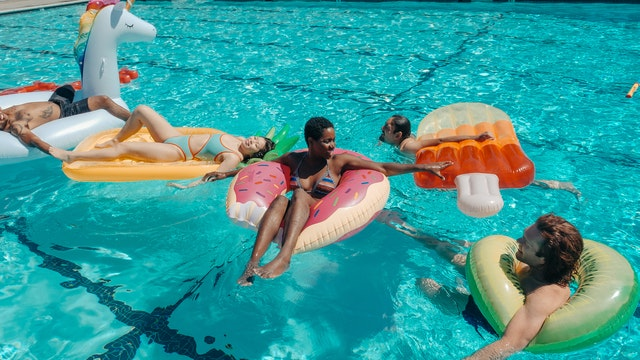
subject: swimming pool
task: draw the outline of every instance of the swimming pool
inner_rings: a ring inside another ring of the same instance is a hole
[[[120,65],[139,70],[140,78],[122,88],[122,96],[130,106],[142,103],[152,106],[177,125],[214,127],[240,135],[288,124],[298,130],[310,116],[325,115],[337,125],[339,146],[359,151],[376,160],[400,160],[391,148],[376,145],[380,127],[389,114],[402,113],[415,122],[436,108],[460,101],[482,101],[506,111],[512,118],[524,150],[537,165],[537,178],[570,181],[583,193],[579,201],[570,193],[531,187],[502,191],[506,207],[496,216],[480,220],[467,217],[457,211],[454,192],[428,191],[414,187],[411,176],[391,177],[392,193],[386,209],[403,212],[410,224],[437,238],[476,240],[493,233],[519,237],[521,230],[543,213],[553,211],[577,225],[585,237],[606,243],[627,257],[637,272],[640,265],[638,188],[640,155],[636,146],[640,133],[636,124],[640,100],[624,96],[640,75],[636,62],[640,53],[640,8],[634,5],[482,3],[454,4],[395,2],[390,3],[218,2],[181,0],[136,2],[131,12],[155,25],[159,35],[153,43],[122,44],[119,51]],[[416,278],[430,277],[452,286],[462,281],[458,272],[432,249],[376,221],[348,241],[294,257],[290,271],[272,281],[258,280],[252,288],[239,288],[235,282],[249,256],[255,233],[232,224],[225,215],[226,181],[186,190],[169,189],[165,182],[111,183],[78,183],[65,178],[57,161],[45,159],[0,169],[1,231],[0,353],[4,359],[165,359],[226,358],[355,359],[462,358],[495,337],[475,321],[439,309],[415,287]],[[64,83],[80,77],[71,51],[83,5],[0,16],[1,89],[29,84],[36,80]],[[594,347],[559,357],[568,359],[636,359],[640,345],[640,310],[628,323],[612,337]],[[520,353],[514,359],[560,358]]]

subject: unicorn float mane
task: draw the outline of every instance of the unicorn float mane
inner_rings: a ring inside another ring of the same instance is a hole
[[[156,27],[130,13],[130,10],[135,0],[90,0],[87,5],[85,13],[80,17],[78,36],[74,45],[74,55],[80,68],[82,82],[81,99],[96,95],[106,95],[113,99],[120,98],[120,84],[118,70],[117,47],[124,42],[149,42],[156,38]]]
[[[78,36],[74,45],[74,56],[80,68],[81,76],[83,72],[84,60],[86,48],[86,44],[88,39],[96,16],[101,9],[109,5],[114,5],[121,0],[90,0],[87,5],[85,12],[80,18]],[[135,0],[127,0],[127,4],[126,9],[129,10]]]

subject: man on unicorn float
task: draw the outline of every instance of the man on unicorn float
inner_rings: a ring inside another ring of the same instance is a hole
[[[20,139],[26,146],[35,146],[44,152],[49,153],[50,145],[31,131],[37,127],[58,119],[102,109],[125,122],[131,115],[129,111],[115,102],[112,98],[119,97],[119,85],[117,77],[101,73],[107,79],[113,77],[112,81],[114,90],[110,91],[102,83],[97,86],[93,83],[100,81],[86,81],[85,75],[93,75],[93,69],[86,74],[85,67],[85,54],[90,34],[97,15],[106,6],[118,4],[120,0],[90,0],[85,12],[81,18],[78,37],[74,46],[74,54],[80,66],[81,73],[83,77],[83,92],[86,97],[74,103],[75,89],[70,85],[65,85],[55,90],[52,96],[46,101],[24,103],[0,110],[0,128],[4,131],[12,134]],[[123,20],[123,15],[105,20],[110,25],[105,29],[100,29],[105,33],[122,32],[125,28],[130,41],[141,39],[148,40],[155,37],[155,28],[148,25],[141,35],[128,31],[134,26],[127,27]],[[117,35],[109,39],[113,44],[105,44],[106,37],[100,38],[102,43],[97,47],[110,52],[114,60],[107,59],[102,55],[98,56],[102,66],[109,65],[116,69],[115,50],[115,44],[119,41]],[[129,10],[134,0],[129,0],[119,10],[125,9]],[[120,28],[109,22],[116,18],[122,23]]]
[[[37,127],[58,119],[97,110],[104,109],[116,117],[125,120],[130,116],[130,112],[116,103],[110,97],[102,95],[93,96],[74,102],[75,90],[71,85],[64,85],[54,91],[48,101],[26,103],[12,106],[6,109],[0,109],[0,127],[3,131],[8,132],[19,138],[25,145],[35,146],[47,154],[51,146],[31,131]]]

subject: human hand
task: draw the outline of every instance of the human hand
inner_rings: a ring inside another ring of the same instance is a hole
[[[490,132],[487,131],[482,133],[477,136],[476,141],[483,142],[481,141],[489,140],[493,140],[494,138]]]
[[[55,158],[65,162],[70,162],[69,155],[70,152],[53,146],[48,147],[48,153]]]
[[[220,172],[214,171],[216,172],[210,172],[204,175],[201,180],[204,182],[212,182],[218,180],[223,179],[227,177],[227,173],[225,172]]]
[[[435,163],[424,164],[425,166],[425,171],[427,171],[437,176],[442,180],[445,180],[445,178],[440,172],[446,168],[454,164],[453,163],[452,161],[444,161],[442,162],[433,162]]]

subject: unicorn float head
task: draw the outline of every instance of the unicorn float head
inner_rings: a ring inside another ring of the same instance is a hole
[[[116,0],[90,0],[84,13],[80,19],[79,34],[74,47],[74,54],[80,67],[82,83],[82,98],[98,95],[106,95],[114,99],[120,98],[120,85],[117,58],[117,46],[124,42],[149,42],[154,40],[157,32],[154,26],[130,13],[130,9],[135,0],[120,1]]]

